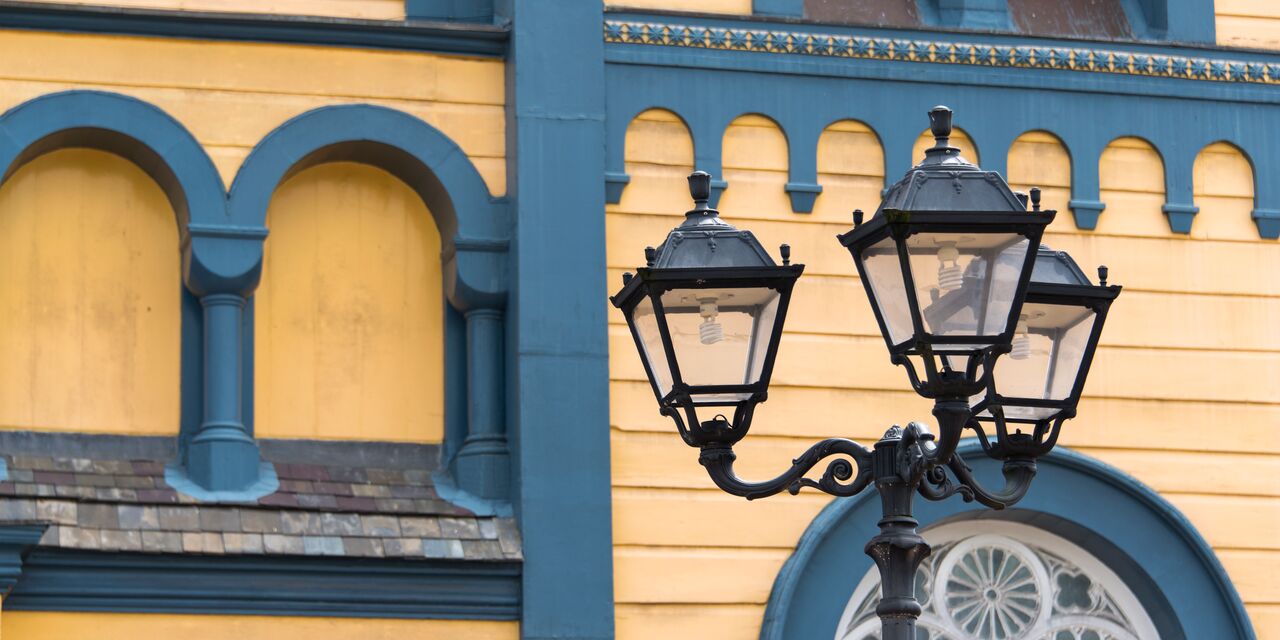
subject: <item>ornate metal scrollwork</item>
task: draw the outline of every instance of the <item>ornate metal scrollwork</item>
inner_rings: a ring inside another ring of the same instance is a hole
[[[736,456],[731,445],[715,444],[702,446],[699,460],[717,486],[728,493],[752,500],[777,494],[785,490],[795,495],[802,487],[815,488],[835,496],[850,496],[859,493],[872,482],[871,453],[859,444],[848,439],[826,439],[815,444],[794,460],[791,468],[773,479],[761,482],[746,482],[734,475],[733,466]],[[821,477],[816,480],[805,477],[806,473],[825,459],[836,455],[848,456],[830,461]]]

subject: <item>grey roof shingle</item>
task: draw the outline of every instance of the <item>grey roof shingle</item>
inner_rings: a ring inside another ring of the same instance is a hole
[[[278,491],[253,502],[238,504],[204,504],[177,492],[164,481],[164,463],[160,460],[119,455],[149,451],[143,446],[131,451],[120,435],[95,450],[93,435],[49,437],[52,453],[29,452],[42,438],[23,433],[22,447],[29,451],[1,454],[9,466],[9,478],[0,484],[0,523],[43,522],[51,525],[40,542],[41,546],[154,553],[309,555],[402,558],[445,558],[475,560],[517,560],[522,557],[519,534],[514,519],[480,516],[440,499],[432,483],[430,470],[405,465],[414,457],[387,443],[371,444],[368,450],[333,452],[324,450],[334,443],[293,443],[280,447],[291,461],[273,461],[281,484]],[[345,459],[376,464],[380,458],[391,463],[386,467],[333,464]],[[62,451],[70,437],[76,442],[74,456]],[[298,463],[309,453],[326,463]],[[12,440],[0,433],[0,447]],[[98,449],[114,457],[94,456]],[[352,442],[335,445],[352,449]]]

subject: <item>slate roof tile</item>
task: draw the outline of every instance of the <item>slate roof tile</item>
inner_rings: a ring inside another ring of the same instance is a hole
[[[42,522],[51,524],[39,544],[47,547],[152,553],[311,555],[492,561],[521,559],[520,534],[513,519],[477,515],[441,499],[435,490],[430,469],[331,464],[347,458],[330,454],[326,464],[274,462],[280,489],[255,501],[238,504],[207,504],[177,492],[164,481],[165,464],[162,460],[97,457],[87,455],[0,454],[8,465],[9,478],[0,484],[0,522]],[[378,458],[365,455],[354,457],[365,462]],[[403,465],[412,456],[404,455],[395,463]]]

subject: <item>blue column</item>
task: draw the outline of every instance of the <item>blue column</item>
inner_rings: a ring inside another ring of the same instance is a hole
[[[473,495],[490,500],[505,500],[509,494],[511,464],[505,425],[503,360],[504,323],[502,310],[497,308],[480,308],[465,312],[467,349],[467,400],[468,432],[461,449],[454,461],[454,474],[459,486]]]
[[[242,347],[243,316],[246,299],[239,293],[214,293],[201,296],[204,325],[204,415],[198,431],[188,444],[186,466],[189,477],[202,488],[212,491],[234,491],[248,488],[259,479],[260,459],[257,445],[245,426],[243,418],[242,387],[245,371]]]

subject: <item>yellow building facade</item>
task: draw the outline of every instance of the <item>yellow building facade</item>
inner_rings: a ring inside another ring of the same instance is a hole
[[[1080,408],[1058,445],[1127,479],[1112,490],[1154,494],[1188,548],[1207,550],[1185,581],[1212,585],[1234,627],[1214,637],[1280,639],[1280,250],[1279,139],[1255,125],[1280,115],[1280,10],[1265,0],[1152,1],[1162,10],[1123,8],[1125,36],[1023,25],[1019,0],[995,17],[972,0],[955,16],[919,0],[904,23],[862,17],[852,3],[776,0],[586,2],[387,0],[133,0],[88,4],[42,0],[0,10],[0,193],[0,636],[9,640],[164,637],[513,639],[796,638],[786,589],[838,591],[819,635],[854,640],[861,570],[822,584],[793,577],[839,500],[811,491],[748,502],[719,491],[658,410],[623,315],[605,299],[689,209],[686,175],[709,170],[722,216],[807,266],[793,298],[768,401],[736,453],[743,478],[772,478],[817,439],[838,436],[872,444],[889,425],[929,419],[929,406],[890,362],[854,264],[834,240],[933,144],[922,115],[936,102],[956,107],[956,144],[970,161],[1002,172],[1015,192],[1041,188],[1045,208],[1059,212],[1043,242],[1126,289],[1112,309]],[[1203,639],[1200,613],[1184,610],[1179,568],[1128,559],[1150,578],[1133,602],[1165,601],[1181,638]],[[959,545],[955,518],[923,527]],[[1085,549],[1080,568],[1109,557],[1065,534]],[[1099,506],[1098,519],[1128,518]]]

